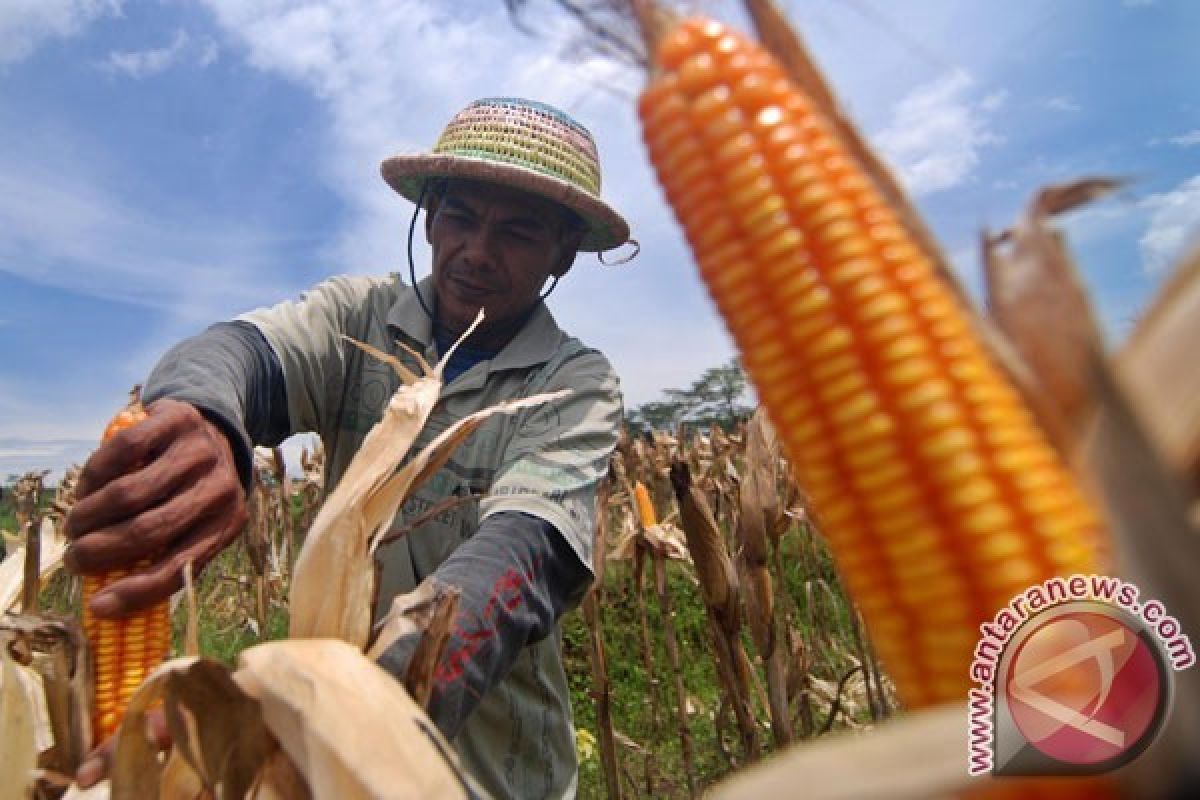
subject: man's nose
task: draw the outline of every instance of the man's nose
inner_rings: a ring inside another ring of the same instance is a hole
[[[486,226],[480,226],[466,234],[463,244],[462,257],[464,261],[474,267],[485,268],[491,265],[491,258],[492,236]]]

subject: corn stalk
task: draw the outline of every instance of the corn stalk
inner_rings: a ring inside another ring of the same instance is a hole
[[[741,739],[743,760],[750,762],[758,758],[760,749],[758,724],[752,706],[750,684],[750,666],[740,638],[741,622],[738,579],[735,568],[725,546],[722,534],[703,494],[692,485],[690,472],[685,462],[678,461],[671,465],[670,477],[680,512],[680,520],[699,579],[714,645],[713,655],[726,699],[732,707]]]
[[[772,730],[776,746],[785,747],[793,738],[787,683],[785,649],[780,646],[775,619],[773,582],[768,568],[770,531],[775,530],[780,512],[776,471],[778,459],[769,442],[772,437],[764,412],[760,409],[753,417],[745,432],[746,442],[743,471],[739,494],[740,512],[736,529],[739,542],[737,564],[741,585],[745,587],[744,600],[749,625],[757,650],[765,665]]]
[[[594,584],[582,601],[582,612],[589,635],[589,661],[592,678],[591,694],[595,701],[600,751],[608,800],[620,800],[622,796],[611,706],[611,691],[603,635],[602,609],[607,558],[609,519],[608,509],[613,483],[612,471],[601,484],[597,493],[596,531],[593,554]]]

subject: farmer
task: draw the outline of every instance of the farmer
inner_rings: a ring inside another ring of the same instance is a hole
[[[471,104],[452,119],[431,153],[398,155],[382,162],[382,177],[402,196],[425,210],[424,231],[432,251],[432,274],[418,283],[412,272],[410,225],[410,285],[398,277],[335,277],[294,300],[217,325],[171,349],[150,374],[144,393],[150,417],[89,458],[68,523],[71,568],[85,574],[154,560],[95,597],[91,606],[97,617],[121,616],[181,589],[184,564],[202,566],[237,537],[247,517],[243,495],[251,484],[252,445],[275,445],[297,431],[319,432],[327,452],[327,487],[335,486],[399,383],[391,368],[345,342],[343,334],[389,352],[416,368],[401,342],[434,363],[485,309],[485,320],[450,360],[442,395],[412,452],[461,417],[500,401],[567,388],[568,396],[514,415],[492,417],[405,505],[392,525],[398,530],[437,506],[426,522],[381,551],[382,575],[377,612],[430,576],[463,590],[451,641],[436,672],[430,714],[480,785],[496,797],[572,797],[578,768],[556,620],[579,600],[590,582],[596,486],[606,472],[623,411],[617,378],[605,356],[563,333],[542,301],[581,251],[605,251],[628,241],[628,225],[599,195],[600,173],[595,143],[587,130],[556,108],[520,99],[484,99]],[[386,669],[401,676],[415,644],[402,638],[379,661]],[[80,775],[88,783],[103,771],[97,757]]]

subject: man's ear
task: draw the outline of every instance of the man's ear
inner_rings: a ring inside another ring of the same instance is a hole
[[[427,243],[432,244],[432,238],[431,231],[434,217],[440,204],[441,196],[438,194],[430,192],[426,196],[423,201],[425,209],[424,228]]]
[[[568,232],[564,237],[562,244],[563,249],[555,266],[549,273],[558,278],[565,276],[572,266],[577,256],[579,247],[585,234],[584,230]]]

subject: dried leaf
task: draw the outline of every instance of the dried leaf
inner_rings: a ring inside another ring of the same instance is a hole
[[[1190,479],[1193,493],[1200,493],[1200,371],[1194,367],[1196,360],[1195,348],[1200,339],[1200,247],[1196,247],[1180,264],[1136,326],[1131,336],[1115,358],[1122,382],[1154,441],[1170,466]]]
[[[355,800],[381,800],[394,797],[467,798],[466,782],[448,745],[396,680],[353,647],[343,641],[306,639],[271,642],[243,651],[234,679],[243,690],[261,703],[264,721],[305,780],[313,796]]]
[[[689,471],[683,462],[677,462],[671,466],[671,479],[680,511],[680,524],[685,534],[690,552],[695,565],[706,604],[715,610],[722,621],[721,627],[736,629],[737,609],[737,577],[718,525],[703,494],[692,485]]]
[[[423,581],[413,590],[395,597],[388,611],[378,624],[373,643],[366,653],[368,658],[376,660],[400,638],[422,633],[427,627],[438,605],[443,602],[446,594],[451,588],[437,580],[430,578]]]
[[[41,766],[65,775],[73,774],[81,762],[91,738],[91,679],[86,651],[86,641],[78,621],[72,618],[50,618],[35,615],[27,618],[33,626],[31,632],[34,643],[33,667],[42,677],[49,728],[46,741],[54,745],[51,753],[43,753]]]
[[[1176,618],[1183,632],[1200,631],[1200,587],[1195,580],[1200,567],[1200,535],[1188,517],[1188,494],[1175,475],[1162,463],[1105,363],[1097,355],[1092,362],[1093,392],[1099,409],[1095,430],[1086,450],[1088,465],[1106,505],[1123,577],[1138,586],[1144,599],[1155,598]],[[1175,697],[1168,725],[1148,750],[1130,768],[1133,785],[1162,785],[1167,792],[1194,766],[1195,753],[1200,744],[1200,670],[1193,668],[1175,673]]]
[[[1015,227],[1003,237],[985,238],[985,264],[989,313],[1035,374],[1041,393],[1057,410],[1056,428],[1047,431],[1066,457],[1071,457],[1091,416],[1088,354],[1102,349],[1102,337],[1083,282],[1057,230],[1053,227],[1051,216],[1107,194],[1120,184],[1108,179],[1084,179],[1066,185],[1046,187],[1037,193]]]
[[[111,785],[108,780],[104,780],[86,789],[80,788],[77,784],[72,784],[66,791],[61,800],[108,800],[111,796]]]
[[[692,559],[685,535],[679,527],[671,523],[663,522],[644,529],[642,533],[645,544],[654,552],[667,559],[692,564]]]
[[[407,636],[420,636],[418,644],[410,660],[403,683],[413,700],[423,708],[427,707],[432,685],[432,675],[448,642],[462,589],[442,583],[431,577],[423,581],[415,590],[395,597],[388,613],[379,625],[380,633],[368,653],[368,657],[375,661],[399,638]]]
[[[186,603],[186,617],[183,641],[183,656],[200,657],[199,630],[199,613],[193,575],[193,564],[189,561],[184,567],[184,595]]]
[[[375,507],[373,516],[367,516],[367,506],[404,458],[436,402],[441,384],[439,375],[432,374],[400,387],[390,400],[379,423],[369,431],[338,486],[328,495],[309,531],[295,565],[290,596],[291,611],[289,637],[340,637],[363,648],[368,640],[375,576],[370,540],[391,520],[384,518],[387,508]]]
[[[6,644],[0,647],[0,708],[4,709],[0,717],[0,765],[4,769],[0,779],[0,800],[25,800],[27,787],[31,785],[34,770],[37,765],[38,752],[36,726],[37,693],[40,689],[40,682],[23,673],[29,671],[13,662]]]
[[[748,426],[744,462],[739,489],[740,510],[738,530],[738,538],[742,545],[745,559],[754,568],[765,568],[768,557],[768,538],[780,513],[780,501],[777,486],[777,454],[770,446],[771,432],[765,409],[760,407],[753,416]]]
[[[275,748],[259,773],[258,780],[248,800],[309,800],[311,796],[305,780],[289,757],[276,743]]]
[[[178,748],[173,748],[167,756],[161,776],[160,791],[156,800],[210,800],[212,794],[208,792],[203,781],[190,764],[181,754]]]
[[[23,573],[25,548],[23,544],[0,563],[0,613],[12,609],[20,598],[24,580]],[[49,517],[45,517],[40,527],[40,577],[43,582],[50,577],[61,567],[68,542]]]
[[[212,661],[199,661],[185,669],[168,675],[164,707],[174,747],[192,768],[205,787],[220,797],[241,799],[254,783],[260,769],[277,746],[262,720],[262,712],[257,701],[247,696],[236,684],[225,666]]]
[[[755,767],[742,770],[717,785],[706,796],[716,800],[756,800],[760,798],[794,796],[797,785],[803,785],[805,800],[825,800],[835,798],[924,799],[946,795],[985,781],[969,777],[964,766],[968,728],[962,705],[956,705],[913,713],[874,729],[869,735],[834,734],[779,755]]]
[[[510,412],[553,399],[564,393],[540,395],[495,406],[459,420],[397,471],[436,403],[441,387],[441,371],[454,350],[452,346],[439,363],[418,379],[395,358],[360,343],[355,344],[393,366],[403,383],[388,403],[381,420],[367,434],[337,487],[329,494],[309,531],[293,572],[289,636],[296,638],[337,637],[364,649],[369,641],[376,580],[374,551],[407,494],[446,462],[456,446],[492,414]],[[417,353],[413,353],[424,369],[428,367]],[[482,320],[482,311],[475,324]],[[469,336],[474,326],[462,338]]]
[[[1034,201],[1037,213],[1044,216],[1052,216],[1070,211],[1109,196],[1127,184],[1127,180],[1105,177],[1079,179],[1065,184],[1049,186],[1040,190]]]
[[[146,736],[146,714],[151,707],[164,699],[168,678],[173,672],[184,671],[200,660],[193,657],[183,657],[164,662],[149,675],[131,699],[115,736],[115,747],[110,775],[113,800],[142,800],[158,797],[163,773],[163,766],[158,757],[158,747]]]
[[[369,520],[379,519],[385,527],[391,520],[408,494],[444,466],[457,447],[490,417],[499,413],[513,413],[522,409],[553,401],[569,394],[571,390],[561,390],[556,392],[541,394],[497,404],[474,413],[457,421],[434,439],[369,499],[364,508],[364,516]],[[373,553],[383,531],[383,527],[376,527],[377,532],[371,543],[370,552]]]

